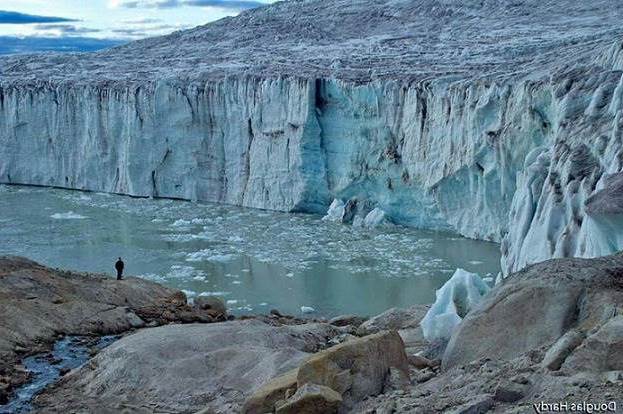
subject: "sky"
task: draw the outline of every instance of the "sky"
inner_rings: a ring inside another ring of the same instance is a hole
[[[53,50],[58,51],[90,51],[146,37],[161,35],[207,23],[228,16],[236,15],[243,10],[274,2],[276,0],[0,0],[0,54]]]

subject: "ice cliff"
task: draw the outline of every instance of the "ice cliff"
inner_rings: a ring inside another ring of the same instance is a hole
[[[390,0],[353,2],[349,0],[284,1],[208,25],[91,54],[17,56],[0,59],[0,182],[45,185],[127,194],[211,201],[286,211],[325,212],[333,199],[355,200],[383,212],[392,222],[426,228],[454,230],[468,237],[502,242],[504,272],[551,257],[604,255],[623,247],[621,189],[623,112],[623,3],[604,1]]]

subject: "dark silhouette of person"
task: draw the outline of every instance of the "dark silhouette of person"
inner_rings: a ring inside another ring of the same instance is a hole
[[[122,276],[124,268],[124,263],[121,258],[120,256],[115,264],[115,268],[117,271],[117,280],[122,280]]]

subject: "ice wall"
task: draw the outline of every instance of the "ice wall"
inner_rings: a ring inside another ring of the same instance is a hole
[[[613,253],[623,249],[623,204],[619,201],[623,190],[620,173],[623,167],[623,76],[621,70],[608,70],[598,71],[593,68],[562,73],[552,81],[551,89],[552,101],[545,113],[552,132],[547,145],[536,149],[526,158],[523,170],[519,174],[509,217],[509,231],[502,243],[502,270],[507,273],[521,269],[527,265],[555,257],[594,257]]]
[[[193,83],[157,82],[146,84],[84,86],[43,84],[36,86],[4,88],[0,90],[0,178],[1,182],[45,185],[137,195],[212,201],[278,210],[319,210],[327,200],[320,132],[313,103],[314,83],[294,80],[259,80],[247,78],[201,84]]]
[[[366,200],[383,210],[394,222],[429,228],[455,229],[470,237],[499,241],[506,230],[506,215],[514,192],[515,176],[528,152],[542,143],[546,134],[539,113],[529,108],[542,106],[549,95],[530,83],[512,86],[483,82],[448,84],[425,83],[409,85],[391,81],[381,81],[360,85],[333,80],[233,78],[204,84],[163,82],[130,86],[104,85],[100,86],[48,85],[3,88],[0,93],[0,182],[48,185],[128,194],[213,201],[287,211],[325,211],[333,198]]]
[[[618,44],[600,54],[596,66],[572,68],[528,78],[497,80],[453,80],[449,78],[416,82],[381,80],[359,83],[328,79],[236,76],[206,81],[163,80],[143,83],[126,81],[93,83],[45,82],[3,83],[0,89],[0,182],[54,186],[146,196],[212,201],[274,210],[325,212],[332,199],[357,199],[383,211],[395,223],[435,229],[450,229],[472,238],[502,242],[504,271],[512,271],[539,260],[568,255],[595,256],[621,249],[621,237],[600,236],[621,230],[618,210],[587,207],[601,190],[610,195],[611,175],[621,172],[623,117],[623,59]]]

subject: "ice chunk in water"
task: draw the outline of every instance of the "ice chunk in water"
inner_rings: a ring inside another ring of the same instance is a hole
[[[363,227],[373,228],[389,223],[386,217],[386,213],[382,210],[378,208],[375,208],[369,212],[365,217],[363,221]]]
[[[345,214],[345,205],[343,201],[339,199],[334,199],[329,208],[326,215],[321,220],[338,222],[342,222],[343,218]]]
[[[62,213],[56,213],[51,215],[50,217],[54,219],[61,220],[83,219],[84,219],[88,218],[72,211],[68,211],[70,212]]]
[[[447,341],[452,334],[457,325],[461,322],[463,317],[475,306],[490,289],[484,281],[477,274],[468,272],[462,269],[457,269],[451,279],[442,286],[436,293],[436,300],[421,322],[421,325],[425,338],[430,341],[442,339]]]
[[[305,314],[314,313],[315,311],[316,310],[312,307],[306,306],[301,306],[300,308],[301,312]]]

